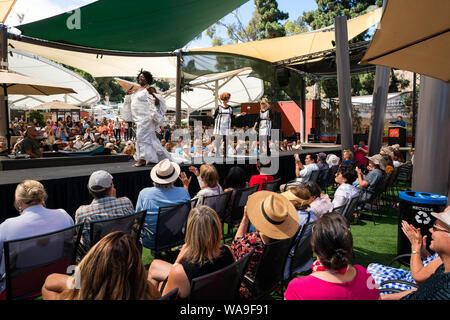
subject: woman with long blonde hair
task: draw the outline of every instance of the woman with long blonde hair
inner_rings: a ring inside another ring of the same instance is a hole
[[[197,277],[214,272],[227,266],[234,262],[234,257],[229,247],[221,244],[222,234],[222,228],[220,220],[216,212],[208,206],[200,206],[191,210],[187,222],[185,242],[174,264],[169,263],[158,259],[155,259],[150,266],[148,278],[153,284],[159,288],[163,295],[176,288],[180,288],[178,294],[180,298],[188,298],[190,291],[190,286],[191,280]]]
[[[152,300],[160,298],[159,292],[147,279],[147,274],[144,266],[142,262],[142,256],[135,243],[135,239],[121,231],[117,231],[109,234],[103,238],[93,247],[89,251],[80,263],[73,277],[61,274],[53,274],[47,277],[46,281],[42,289],[43,300]]]

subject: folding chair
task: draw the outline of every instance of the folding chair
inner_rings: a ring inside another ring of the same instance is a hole
[[[90,223],[90,247],[94,246],[97,242],[107,235],[113,232],[118,231],[122,231],[133,236],[136,240],[136,244],[140,244],[141,234],[147,211],[148,210],[144,210],[133,214],[120,217],[116,217],[111,219],[97,221]]]
[[[214,210],[216,211],[216,212],[219,216],[221,221],[223,222],[229,203],[232,194],[232,190],[228,192],[217,195],[207,196],[206,195],[203,199],[203,203],[201,204],[208,206]]]
[[[239,300],[239,288],[246,271],[249,262],[249,258],[253,255],[255,249],[253,249],[243,257],[232,264],[215,272],[195,278],[191,282],[191,291],[189,296],[189,300]]]
[[[283,280],[287,280],[290,279],[297,273],[306,271],[311,269],[312,263],[313,253],[310,241],[314,222],[310,222],[311,214],[309,211],[307,221],[302,225],[291,246],[285,266]]]
[[[6,282],[6,288],[0,299],[14,300],[35,298],[41,295],[41,289],[48,275],[55,273],[59,273],[66,274],[70,270],[69,266],[76,264],[76,254],[83,228],[83,223],[71,227],[45,234],[26,238],[7,241],[4,242],[5,273],[1,280]]]
[[[223,236],[229,238],[234,236],[232,229],[239,224],[242,219],[245,207],[249,196],[257,191],[259,187],[259,184],[246,188],[239,189],[235,191],[234,200],[229,204],[230,210],[230,214],[224,217],[224,221],[228,226],[228,232]]]
[[[319,174],[317,180],[318,185],[320,186],[321,190],[326,190],[328,186],[328,176],[329,172],[331,169],[329,168],[319,169]]]
[[[312,171],[309,181],[317,182],[320,172],[320,170],[316,170]]]
[[[249,291],[249,298],[252,300],[257,300],[262,298],[271,293],[274,289],[283,279],[283,273],[288,254],[291,246],[291,238],[280,240],[265,245],[259,261],[256,267],[254,277],[244,276],[243,283]]]
[[[277,188],[281,180],[281,178],[279,178],[269,182],[264,182],[262,185],[261,190],[271,191],[272,192],[276,192],[277,190]]]
[[[166,301],[172,301],[177,299],[179,288],[175,288],[160,298],[159,300]]]
[[[155,246],[151,250],[155,258],[160,258],[163,252],[167,252],[174,248],[184,244],[185,238],[185,230],[188,217],[191,210],[196,205],[197,199],[194,199],[180,204],[159,208],[156,230],[152,230],[145,226],[143,227],[144,233],[154,237],[155,241]]]
[[[356,207],[358,203],[359,199],[359,194],[351,198],[345,206],[343,212],[342,210],[342,215],[345,217],[349,224],[353,223],[354,218],[353,214]]]

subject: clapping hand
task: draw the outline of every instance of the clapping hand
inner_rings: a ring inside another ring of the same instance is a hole
[[[195,166],[190,166],[189,169],[189,171],[193,173],[194,175],[198,177],[200,173],[199,172],[198,168],[194,167]]]
[[[181,172],[180,175],[180,179],[182,182],[185,188],[188,189],[190,182],[191,182],[192,176],[188,179],[185,172]]]
[[[403,219],[402,224],[402,230],[405,235],[409,240],[411,244],[412,250],[420,251],[422,247],[423,242],[425,237],[427,236],[423,237],[421,233],[420,228],[416,228],[405,221]]]

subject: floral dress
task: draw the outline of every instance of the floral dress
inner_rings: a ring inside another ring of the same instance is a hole
[[[261,256],[264,246],[264,244],[258,232],[246,233],[243,237],[233,240],[231,245],[231,249],[233,253],[237,260],[243,257],[253,249],[255,249],[254,254],[250,258],[246,273],[246,276],[253,277],[256,270],[256,267]],[[244,283],[242,283],[240,289],[240,294],[241,298],[245,299],[249,299],[249,293],[248,288],[245,287]]]

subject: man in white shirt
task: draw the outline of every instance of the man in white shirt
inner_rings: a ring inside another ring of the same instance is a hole
[[[296,163],[296,181],[300,183],[308,182],[310,179],[311,175],[313,171],[319,170],[318,165],[317,167],[316,160],[317,156],[314,154],[307,154],[305,158],[305,164],[304,166],[299,157],[297,153],[294,157],[295,157]]]

